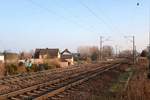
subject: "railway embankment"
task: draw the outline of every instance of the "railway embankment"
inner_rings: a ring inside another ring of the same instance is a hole
[[[62,100],[121,100],[122,95],[126,90],[130,81],[135,70],[132,66],[133,65],[127,64],[121,64],[120,67],[118,67],[112,70],[106,72],[88,81],[83,84],[73,88],[72,90],[71,88],[69,94],[65,96]],[[57,98],[60,96],[56,96],[53,98]]]

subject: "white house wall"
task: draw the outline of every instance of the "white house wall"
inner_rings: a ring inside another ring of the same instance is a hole
[[[4,56],[0,56],[0,61],[4,62]]]

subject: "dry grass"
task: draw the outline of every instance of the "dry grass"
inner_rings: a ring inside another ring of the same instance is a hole
[[[60,63],[59,59],[55,59],[51,60],[52,59],[45,59],[44,62],[44,64],[46,64],[51,68],[60,68]]]
[[[83,84],[78,86],[79,87],[75,87],[77,90],[66,97],[61,100],[115,100],[117,99],[116,92],[114,93],[109,90],[111,89],[114,84],[114,83],[118,82],[118,81],[120,74],[124,72],[126,68],[127,65],[121,65],[125,67],[123,69],[122,66],[120,70],[120,68],[106,72],[102,74],[98,77],[96,77],[93,79],[88,81]]]
[[[133,75],[130,80],[128,85],[125,91],[122,90],[124,90],[124,86],[123,85],[122,89],[117,92],[112,92],[112,93],[108,91],[113,85],[112,85],[118,77],[119,73],[109,72],[109,75],[103,75],[99,78],[101,79],[95,79],[86,83],[85,85],[82,85],[78,87],[79,91],[77,91],[72,94],[67,98],[63,99],[64,100],[150,100],[150,79],[147,79],[147,67],[145,63],[144,64],[140,63],[141,64],[136,65],[134,69],[135,69]],[[122,73],[123,71],[121,70],[127,67],[126,65],[123,65],[120,70],[122,71],[117,70]],[[116,87],[115,88],[116,90]]]
[[[6,69],[5,68],[3,63],[1,61],[0,63],[0,77],[3,77],[5,74]]]
[[[132,78],[132,79],[129,83],[129,85],[125,93],[123,93],[121,100],[150,100],[150,80],[148,79],[147,78],[147,70],[145,62],[142,66],[142,64],[136,66],[136,72],[135,72],[133,77]]]
[[[50,65],[52,65],[56,67],[56,68],[60,68],[60,61],[57,59],[52,60],[50,61]]]
[[[24,65],[20,66],[17,67],[17,72],[20,73],[25,73],[27,71]]]

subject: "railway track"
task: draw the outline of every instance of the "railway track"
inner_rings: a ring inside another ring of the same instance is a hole
[[[54,75],[58,73],[59,73],[68,72],[69,70],[64,70],[66,71],[65,72],[62,70],[61,72],[59,71],[49,72],[34,74],[24,75],[17,77],[19,76],[11,78],[7,79],[8,78],[1,80],[0,84],[5,86],[9,86],[11,90],[7,90],[6,92],[2,91],[1,94],[9,92],[14,91],[21,88],[25,88],[29,86],[38,84],[42,83],[46,81],[49,81],[56,78],[57,77],[61,77],[58,75]],[[55,77],[51,78],[52,77],[52,73]],[[76,70],[73,68],[71,69],[70,70],[72,70]]]
[[[97,67],[99,66],[94,67],[93,66],[91,70],[91,67],[83,67],[83,70],[82,68],[70,70],[67,72],[70,74],[67,74],[62,77],[57,78],[50,81],[51,80],[48,80],[43,83],[33,84],[32,86],[24,87],[26,88],[21,88],[17,90],[6,93],[0,95],[0,100],[44,100],[51,99],[51,97],[56,95],[57,94],[62,92],[74,86],[81,84],[81,83],[86,81],[102,73],[115,68],[119,66],[120,64],[116,63],[114,64],[108,64],[102,67]],[[75,70],[77,71],[74,71]]]
[[[35,72],[25,73],[14,75],[2,77],[0,79],[0,84],[4,82],[2,81],[13,80],[17,78],[22,78],[35,77],[39,75],[46,74],[51,74],[52,72],[52,74],[61,72],[66,71],[68,71],[80,68],[82,68],[78,66],[80,65],[76,66],[73,66],[65,68],[59,68],[48,70],[41,71]],[[104,62],[100,64],[103,65],[109,62]],[[84,67],[86,66],[81,66]]]
[[[3,87],[7,87],[2,90],[1,89],[0,87],[0,95],[15,91],[35,85],[40,84],[45,82],[50,81],[61,78],[62,76],[67,77],[65,76],[69,76],[76,73],[81,73],[79,72],[85,71],[91,68],[91,64],[90,66],[85,66],[81,65],[83,66],[77,67],[78,66],[65,68],[60,68],[52,70],[38,72],[32,73],[25,73],[20,75],[16,75],[8,77],[5,77],[0,80],[0,86]],[[96,67],[96,65],[93,66]],[[103,65],[102,63],[101,65]]]

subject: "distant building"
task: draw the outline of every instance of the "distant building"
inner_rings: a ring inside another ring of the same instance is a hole
[[[65,49],[61,54],[61,61],[63,62],[67,62],[69,66],[70,65],[74,65],[74,61],[73,54],[67,49]]]
[[[62,67],[66,67],[72,65],[74,65],[74,59],[72,53],[67,49],[66,49],[62,52],[60,53],[59,49],[54,49],[46,48],[44,49],[36,49],[34,55],[34,63],[37,64],[41,64],[45,62],[46,61],[50,62],[54,62],[58,61],[58,62],[61,68]]]
[[[59,49],[51,49],[47,48],[45,49],[36,49],[35,51],[34,58],[37,59],[53,59],[57,58],[60,59],[60,53]]]

